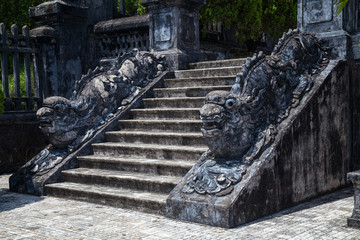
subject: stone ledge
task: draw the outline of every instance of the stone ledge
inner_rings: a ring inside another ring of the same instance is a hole
[[[112,20],[104,21],[97,23],[94,27],[94,32],[96,33],[105,32],[109,32],[128,29],[133,30],[134,28],[149,27],[149,16],[147,13],[146,15],[129,17],[116,19]]]
[[[350,181],[360,181],[360,170],[356,171],[347,173],[347,180]]]
[[[30,8],[29,10],[29,14],[30,18],[41,18],[52,15],[64,15],[62,14],[85,18],[87,17],[87,8],[85,7],[67,3],[61,0],[54,0],[56,1],[46,2],[35,7]]]

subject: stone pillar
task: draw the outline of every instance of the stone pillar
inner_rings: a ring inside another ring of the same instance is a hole
[[[142,0],[142,4],[148,9],[150,22],[149,30],[150,42],[150,49],[153,51],[160,52],[166,56],[171,69],[183,69],[187,68],[187,63],[191,61],[196,61],[201,55],[200,49],[199,24],[199,11],[201,6],[205,4],[205,0]]]
[[[298,0],[298,27],[302,32],[315,33],[317,37],[324,40],[325,47],[329,47],[331,54],[331,58],[338,59],[344,58],[351,59],[360,59],[360,49],[358,48],[360,37],[359,30],[360,32],[360,21],[359,17],[360,11],[360,1],[349,1],[344,10],[339,14],[337,14],[337,6],[335,5],[333,0]]]
[[[58,82],[59,84],[58,77],[57,59],[56,50],[56,43],[55,30],[52,28],[47,26],[43,26],[31,30],[30,33],[31,38],[35,40],[36,49],[39,50],[34,60],[38,63],[35,66],[36,70],[36,74],[35,78],[39,85],[38,88],[39,93],[39,97],[45,98],[59,94]],[[45,81],[39,81],[39,79],[47,80]]]
[[[353,227],[360,228],[360,171],[355,171],[347,174],[347,180],[352,182],[354,187],[354,208],[352,214],[352,216],[347,219],[347,222],[348,226]]]
[[[42,38],[41,30],[53,28],[53,36],[56,40],[56,43],[47,55],[48,59],[43,59],[46,69],[45,73],[51,71],[55,74],[50,77],[45,75],[44,91],[45,97],[54,95],[63,96],[69,98],[75,81],[81,78],[81,74],[85,73],[87,67],[92,65],[92,59],[88,56],[93,56],[94,49],[89,49],[89,33],[92,26],[99,21],[111,19],[114,16],[115,0],[85,0],[81,1],[65,0],[53,0],[39,5],[29,10],[30,17],[33,18],[40,27],[32,31],[39,34],[33,34],[37,42],[44,43],[39,49],[48,49],[49,45],[41,39],[37,40],[37,38]],[[55,55],[50,52],[55,50]]]

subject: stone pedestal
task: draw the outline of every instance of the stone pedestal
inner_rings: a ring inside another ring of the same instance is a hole
[[[324,41],[323,46],[329,49],[330,57],[334,59],[341,59],[345,58],[350,59],[360,59],[360,50],[358,46],[360,38],[360,22],[359,18],[360,10],[360,5],[359,1],[349,1],[343,11],[339,14],[337,14],[337,7],[332,0],[324,0],[320,1],[316,0],[298,0],[298,28],[303,32],[312,33],[316,34],[316,36]]]
[[[201,6],[205,4],[205,0],[142,0],[142,4],[147,7],[149,13],[150,27],[149,25],[150,49],[153,51],[160,52],[166,56],[172,70],[179,69],[183,69],[187,68],[187,63],[191,61],[201,60],[202,54],[200,51],[199,28],[199,11]]]
[[[352,216],[347,219],[347,222],[348,226],[353,227],[360,228],[360,171],[355,171],[347,174],[347,180],[352,182],[354,187],[354,208],[352,214]]]
[[[52,0],[39,5],[29,10],[30,17],[35,20],[40,27],[32,31],[35,39],[39,45],[39,49],[45,50],[47,56],[43,57],[46,71],[44,72],[52,73],[48,76],[44,76],[44,97],[56,95],[67,97],[71,97],[71,89],[77,79],[80,79],[82,74],[85,73],[87,66],[91,65],[91,58],[93,49],[89,49],[89,30],[93,24],[103,20],[111,19],[114,14],[114,0],[87,0],[81,1],[59,0]],[[48,37],[44,37],[50,28],[53,40],[49,44]]]

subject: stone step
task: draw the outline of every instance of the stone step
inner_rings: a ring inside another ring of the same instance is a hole
[[[45,186],[48,195],[58,197],[62,197],[104,205],[135,210],[144,212],[164,215],[166,208],[166,201],[168,194],[155,193],[136,190],[131,190],[124,188],[118,188],[84,184],[68,182],[63,182],[61,183],[57,183],[49,184]]]
[[[143,99],[144,104],[144,108],[200,108],[203,106],[204,102],[204,97],[172,97],[170,98],[153,98]]]
[[[119,125],[122,130],[139,130],[159,132],[159,131],[180,132],[200,132],[202,125],[202,120],[175,120],[177,119],[169,120],[164,119],[160,120],[140,120],[132,119],[130,120],[119,120]]]
[[[89,156],[81,156],[77,157],[79,164],[80,168],[89,168],[106,169],[122,171],[133,172],[138,172],[151,174],[176,176],[183,177],[191,168],[195,162],[176,160],[178,161],[170,160],[147,159],[129,158],[110,157],[104,156],[91,155]]]
[[[180,132],[165,132],[143,131],[115,131],[111,132],[107,132],[106,135],[108,142],[121,142],[134,143],[139,144],[137,143],[153,144],[172,145],[193,146],[197,146],[206,145],[205,140],[203,136],[200,131],[196,133]]]
[[[133,109],[132,108],[131,113],[134,119],[192,119],[197,120],[195,119],[200,119],[200,108],[148,108],[146,109]]]
[[[193,87],[189,87],[169,88],[160,88],[154,89],[155,94],[157,98],[165,98],[186,97],[205,97],[208,93],[212,91],[219,90],[230,91],[232,86],[230,85],[225,85],[221,86],[213,86]]]
[[[92,145],[94,153],[94,155],[107,156],[127,157],[144,158],[157,159],[178,160],[182,160],[195,161],[208,149],[207,147],[193,146],[162,145],[152,144],[145,144],[123,143],[106,142],[104,143],[97,143]]]
[[[178,70],[174,71],[174,74],[175,78],[185,78],[204,77],[227,76],[234,75],[235,75],[240,72],[241,68],[240,66],[236,67],[230,67],[212,68],[202,69],[182,70]]]
[[[176,185],[181,179],[181,177],[177,176],[157,175],[153,175],[142,173],[131,172],[102,169],[80,168],[66,170],[62,171],[65,182],[71,182],[88,184],[101,185],[109,187],[116,187],[125,188],[149,192],[164,193],[169,193]]]
[[[232,85],[235,83],[236,75],[231,75],[233,76],[228,76],[208,77],[187,78],[178,78],[166,79],[164,80],[164,84],[166,88],[190,87],[196,87],[213,86]]]
[[[189,68],[191,69],[195,69],[214,68],[225,67],[236,66],[240,66],[246,62],[246,58],[240,58],[238,59],[219,60],[215,61],[208,61],[192,63],[189,63]]]

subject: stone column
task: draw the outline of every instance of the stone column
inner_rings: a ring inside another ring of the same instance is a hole
[[[49,68],[57,69],[57,73],[50,78],[52,79],[44,78],[48,82],[43,85],[49,90],[46,96],[58,95],[59,96],[70,97],[75,80],[80,79],[82,74],[86,72],[88,67],[92,65],[92,60],[90,56],[93,56],[94,49],[89,49],[89,33],[93,25],[100,21],[105,20],[112,19],[115,13],[114,8],[117,6],[113,3],[117,0],[85,0],[81,1],[67,0],[52,0],[39,5],[29,10],[29,14],[36,22],[41,27],[33,32],[41,32],[41,29],[48,28],[53,29],[53,36],[56,40],[56,44],[54,47],[55,54],[47,55],[52,58],[47,61],[53,65]],[[39,47],[45,49],[46,46]],[[36,38],[41,36],[34,35]]]
[[[358,48],[360,37],[359,30],[360,32],[360,21],[359,17],[360,11],[360,1],[349,1],[344,10],[339,14],[337,14],[337,6],[335,5],[333,0],[298,0],[298,27],[302,32],[315,33],[318,38],[323,39],[326,47],[330,48],[331,58],[338,59],[344,58],[351,59],[360,59],[360,49]]]
[[[149,30],[150,42],[150,49],[153,51],[160,52],[166,56],[171,69],[183,69],[187,68],[187,63],[201,58],[199,34],[199,11],[201,6],[205,4],[205,0],[142,0],[142,4],[148,9],[150,22]]]
[[[31,38],[34,39],[35,45],[38,52],[36,55],[34,60],[38,63],[35,64],[36,72],[35,78],[38,85],[38,91],[39,97],[44,98],[60,94],[59,93],[58,82],[58,68],[57,64],[56,43],[55,30],[52,28],[47,26],[43,26],[31,30],[30,33]],[[38,81],[41,79],[46,81]]]
[[[347,222],[348,226],[353,227],[360,228],[360,171],[355,171],[347,174],[347,180],[352,182],[354,187],[354,208],[352,214],[352,216],[347,219]]]

